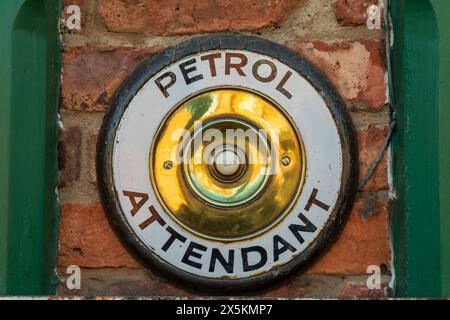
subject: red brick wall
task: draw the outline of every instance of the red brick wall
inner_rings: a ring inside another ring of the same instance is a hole
[[[195,0],[65,0],[65,6],[76,3],[82,10],[82,30],[67,30],[63,20],[64,62],[61,107],[62,131],[60,147],[60,183],[59,192],[61,204],[59,274],[61,279],[60,294],[112,295],[191,296],[197,294],[168,281],[141,266],[124,248],[110,226],[98,198],[95,173],[95,140],[109,99],[124,78],[146,57],[165,47],[175,44],[191,36],[211,32],[230,30],[256,34],[288,46],[313,63],[328,76],[346,102],[358,132],[361,174],[365,173],[384,141],[389,121],[386,92],[383,32],[379,30],[368,30],[365,24],[365,10],[374,0],[227,0],[221,1]],[[384,295],[382,290],[368,290],[365,285],[368,265],[380,265],[385,274],[383,282],[389,281],[390,257],[388,222],[388,194],[387,161],[386,156],[365,187],[359,192],[349,220],[341,236],[328,252],[303,275],[297,275],[277,286],[254,294],[262,296],[287,297],[347,297]],[[65,267],[76,264],[82,268],[82,290],[69,291],[64,287]]]

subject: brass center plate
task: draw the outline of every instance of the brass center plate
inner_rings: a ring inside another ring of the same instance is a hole
[[[305,176],[305,152],[299,132],[282,109],[266,97],[251,91],[240,89],[219,88],[200,93],[182,102],[164,119],[159,128],[150,153],[150,168],[151,180],[162,206],[175,221],[189,231],[205,238],[223,241],[233,241],[254,237],[270,229],[288,213],[300,194]]]

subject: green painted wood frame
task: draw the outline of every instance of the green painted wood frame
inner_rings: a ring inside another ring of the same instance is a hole
[[[0,189],[0,295],[43,295],[54,294],[56,285],[55,264],[57,248],[57,220],[59,211],[56,194],[57,178],[57,143],[58,139],[57,116],[59,86],[60,52],[58,29],[60,6],[60,0],[1,0],[0,5]]]
[[[450,297],[450,32],[446,28],[450,15],[450,0],[390,0],[394,34],[391,55],[392,77],[394,89],[394,100],[397,122],[397,129],[393,143],[393,171],[396,199],[393,206],[392,221],[395,281],[396,295],[414,297]]]

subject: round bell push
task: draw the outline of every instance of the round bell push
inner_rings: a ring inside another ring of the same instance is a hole
[[[355,192],[358,173],[356,138],[353,125],[342,101],[328,81],[306,61],[287,48],[260,38],[230,34],[221,34],[193,39],[162,51],[146,60],[120,87],[104,120],[98,143],[97,167],[100,191],[105,208],[125,242],[150,266],[194,286],[225,290],[257,288],[273,282],[297,270],[304,270],[336,237],[345,222]]]

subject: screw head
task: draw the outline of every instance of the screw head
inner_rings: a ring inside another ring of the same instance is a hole
[[[281,162],[283,166],[287,166],[291,163],[291,159],[287,156],[286,156],[282,158]]]
[[[173,162],[171,161],[165,161],[163,165],[164,169],[169,170],[173,168]]]

